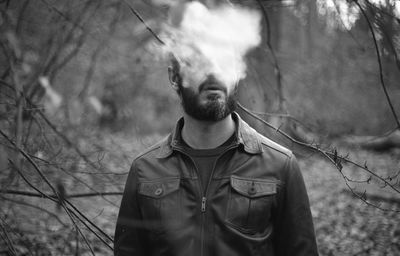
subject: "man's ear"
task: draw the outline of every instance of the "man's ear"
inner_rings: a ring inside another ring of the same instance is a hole
[[[176,69],[172,66],[168,66],[168,74],[170,82],[171,87],[175,90],[177,91],[179,90],[179,86],[178,85],[180,77],[179,74]]]

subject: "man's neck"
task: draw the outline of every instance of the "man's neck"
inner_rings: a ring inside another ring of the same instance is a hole
[[[233,134],[235,130],[235,123],[230,114],[225,119],[215,122],[201,121],[193,118],[185,113],[184,116],[184,124],[181,135],[184,141],[191,147],[197,149],[210,149],[215,148],[221,145],[230,138]]]

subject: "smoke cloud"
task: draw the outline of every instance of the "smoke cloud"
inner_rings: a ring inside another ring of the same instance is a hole
[[[210,74],[212,74],[226,85],[232,87],[241,79],[245,78],[246,74],[246,64],[244,58],[245,54],[252,48],[256,47],[261,41],[260,31],[261,29],[260,25],[261,15],[256,11],[231,5],[223,5],[219,6],[214,9],[209,9],[205,6],[197,1],[193,1],[184,5],[177,6],[171,11],[170,24],[164,27],[163,39],[166,44],[163,48],[164,53],[172,53],[177,59],[180,64],[181,72],[193,81],[200,83]],[[183,86],[190,86],[187,78],[183,77]]]

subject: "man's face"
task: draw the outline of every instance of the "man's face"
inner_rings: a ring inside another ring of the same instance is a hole
[[[203,79],[199,81],[198,76],[189,77],[187,72],[182,71],[181,78],[182,82],[178,84],[183,108],[186,113],[197,120],[206,121],[219,121],[225,118],[235,110],[237,98],[237,86],[227,86],[220,81],[212,74],[205,75]]]

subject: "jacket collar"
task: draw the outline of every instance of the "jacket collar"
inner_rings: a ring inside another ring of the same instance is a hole
[[[244,121],[241,118],[236,112],[232,112],[232,117],[235,122],[236,126],[235,136],[236,138],[236,143],[239,145],[243,145],[244,150],[248,153],[253,154],[259,154],[263,152],[262,144],[260,135],[251,127]],[[171,155],[173,151],[180,147],[182,145],[181,140],[180,133],[184,123],[183,117],[178,120],[175,128],[169,136],[163,141],[161,143],[157,157],[158,158],[165,158]]]

